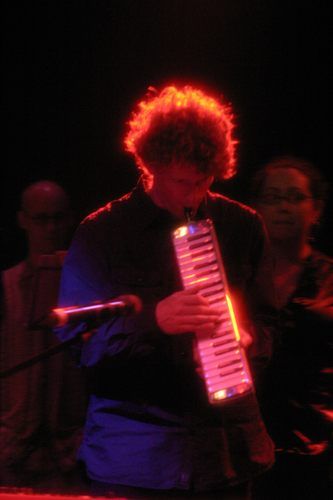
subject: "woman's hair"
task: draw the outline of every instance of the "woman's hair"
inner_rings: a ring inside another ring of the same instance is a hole
[[[283,156],[274,158],[258,170],[252,179],[250,185],[250,195],[252,200],[258,199],[261,194],[263,185],[268,174],[276,169],[291,168],[295,169],[299,171],[308,178],[311,194],[313,198],[325,202],[327,198],[328,190],[328,185],[322,174],[318,168],[314,166],[311,162],[294,156]]]
[[[168,86],[158,92],[154,89],[150,88],[145,100],[140,101],[128,124],[128,131],[124,141],[126,150],[134,155],[137,166],[147,175],[153,170],[157,170],[178,163],[184,163],[196,166],[199,171],[223,179],[231,178],[235,173],[236,167],[236,157],[235,150],[237,142],[233,137],[234,123],[234,118],[230,105],[207,95],[201,90],[190,86],[179,88]]]

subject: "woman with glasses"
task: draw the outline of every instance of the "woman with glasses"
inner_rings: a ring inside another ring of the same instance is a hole
[[[275,263],[274,278],[279,310],[279,320],[272,358],[261,394],[263,411],[267,425],[276,446],[277,457],[275,466],[258,486],[257,497],[261,499],[286,498],[329,498],[332,486],[329,469],[332,465],[333,387],[333,259],[315,249],[312,235],[314,226],[318,223],[323,210],[327,191],[327,185],[320,172],[309,162],[293,157],[279,157],[270,162],[257,172],[252,181],[251,190],[252,203],[264,219],[270,239]]]

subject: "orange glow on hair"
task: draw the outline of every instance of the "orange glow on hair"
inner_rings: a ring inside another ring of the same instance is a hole
[[[217,178],[226,179],[232,177],[235,173],[236,156],[235,151],[237,141],[233,138],[234,118],[230,105],[205,94],[202,90],[188,86],[177,88],[173,86],[168,86],[158,92],[150,87],[146,98],[139,102],[128,124],[129,129],[124,141],[126,151],[133,154],[137,165],[145,174],[149,174],[152,170],[167,166],[173,163],[185,163],[195,165],[199,171],[213,175]]]

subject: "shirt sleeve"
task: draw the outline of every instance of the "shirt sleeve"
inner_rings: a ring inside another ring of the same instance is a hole
[[[163,339],[163,335],[156,323],[155,314],[156,300],[148,295],[143,302],[142,311],[125,316],[116,316],[98,325],[90,325],[85,322],[73,323],[55,329],[55,333],[62,342],[77,337],[81,348],[80,365],[88,367],[94,366],[107,357],[117,359],[121,361],[125,359],[136,359],[153,355]],[[105,257],[105,243],[95,225],[88,222],[80,225],[75,235],[64,264],[61,281],[59,300],[59,307],[63,307],[83,305],[111,300],[117,296],[118,291],[111,282],[109,268],[110,264]],[[82,334],[89,331],[90,333],[88,340],[82,342]],[[131,289],[126,293],[132,293]]]

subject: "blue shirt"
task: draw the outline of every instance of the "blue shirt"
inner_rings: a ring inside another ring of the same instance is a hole
[[[192,333],[173,336],[165,335],[157,326],[154,313],[157,302],[181,288],[170,232],[181,222],[166,211],[157,207],[139,184],[131,193],[107,205],[87,218],[78,228],[65,262],[61,285],[60,306],[81,305],[130,293],[138,295],[143,301],[142,313],[109,320],[102,324],[82,347],[80,363],[88,372],[91,394],[84,435],[79,457],[85,463],[89,477],[103,482],[156,489],[208,489],[245,480],[269,467],[273,460],[273,448],[261,418],[254,393],[230,405],[215,408],[208,404],[203,381],[196,372],[192,352]],[[256,317],[256,337],[251,349],[254,371],[267,358],[270,339],[262,326],[269,315],[268,289],[263,286],[269,275],[263,263],[265,238],[260,218],[253,210],[217,194],[208,193],[201,215],[213,218],[220,244],[229,284],[235,294],[244,322]],[[80,324],[57,330],[58,337],[65,340],[86,329],[88,325]]]

